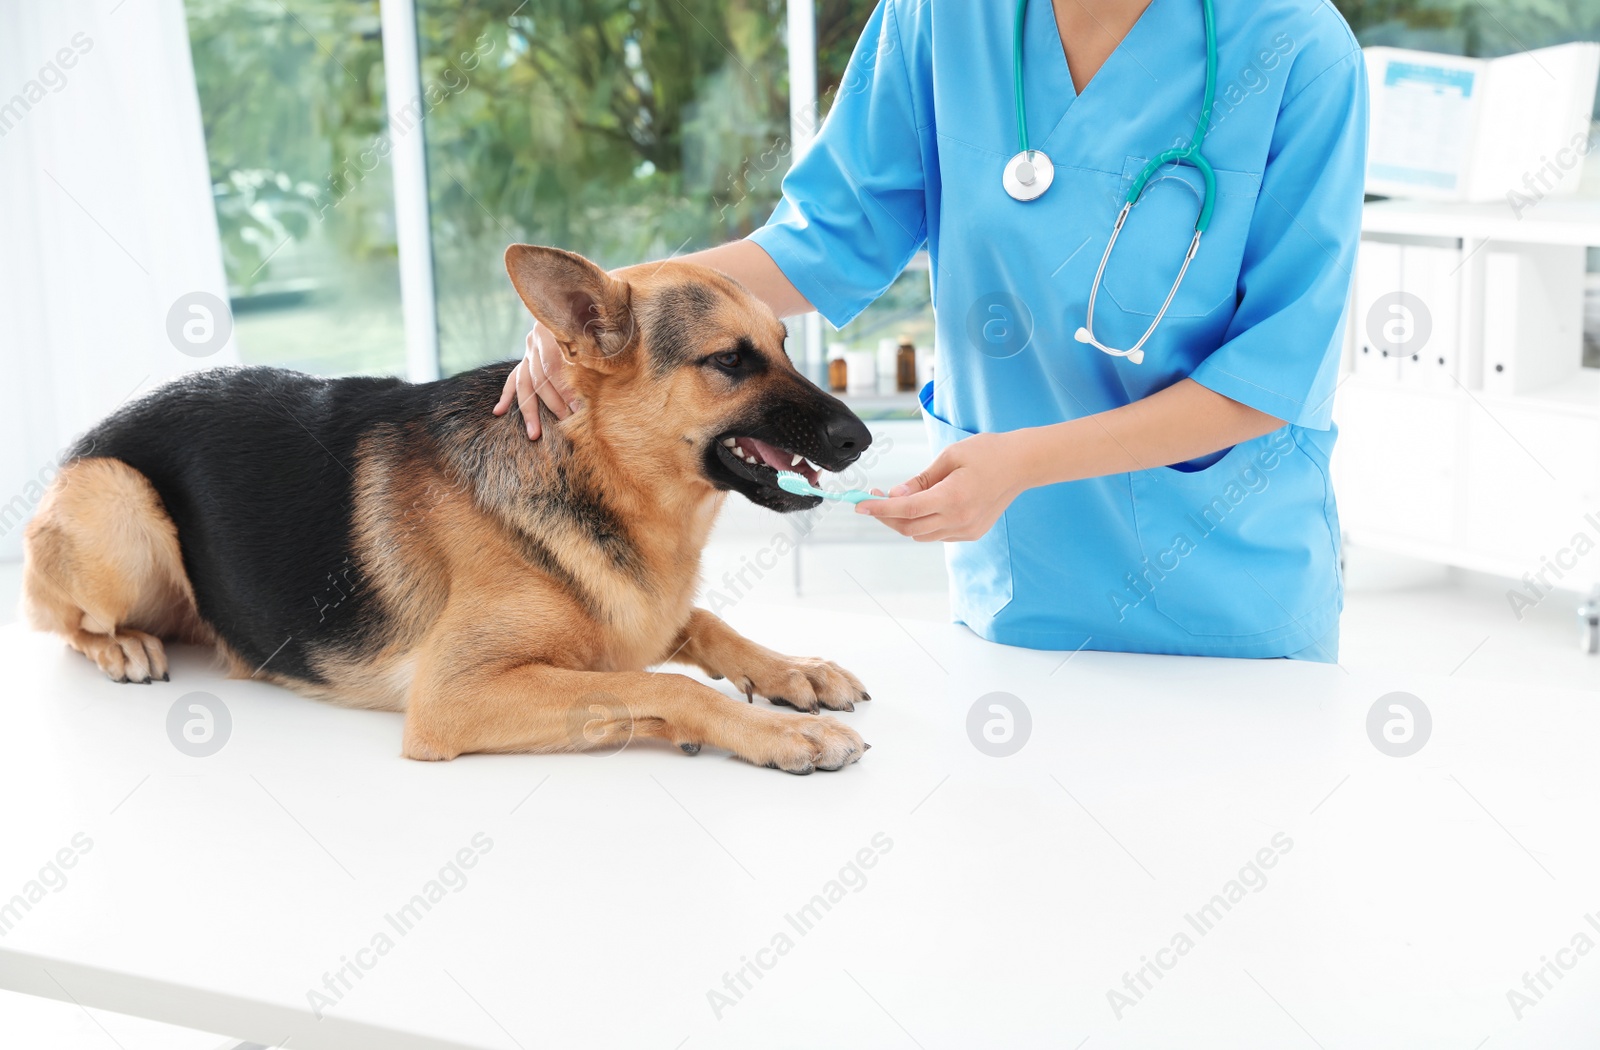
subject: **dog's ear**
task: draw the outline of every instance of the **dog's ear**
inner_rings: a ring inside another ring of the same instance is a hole
[[[613,278],[583,256],[560,249],[515,243],[506,250],[505,261],[510,279],[528,309],[555,337],[567,361],[603,369],[632,347],[635,334],[628,283]]]

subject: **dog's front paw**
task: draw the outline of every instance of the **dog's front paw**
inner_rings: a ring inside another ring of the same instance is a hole
[[[833,771],[858,761],[870,746],[850,727],[831,717],[808,718],[795,715],[774,713],[771,720],[739,753],[751,762],[798,775],[808,774],[816,770]]]
[[[741,673],[728,674],[727,678],[748,694],[759,694],[773,703],[812,713],[823,709],[852,711],[856,702],[870,700],[870,696],[852,673],[832,662],[818,658],[800,658],[774,655],[773,659],[761,661]]]

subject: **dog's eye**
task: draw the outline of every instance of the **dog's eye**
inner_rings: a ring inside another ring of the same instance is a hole
[[[715,355],[714,360],[716,364],[725,369],[734,369],[739,367],[742,362],[742,356],[739,352],[733,351],[729,351]]]

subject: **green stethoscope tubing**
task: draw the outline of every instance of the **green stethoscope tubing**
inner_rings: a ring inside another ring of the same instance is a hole
[[[1215,205],[1215,173],[1202,152],[1214,103],[1218,61],[1213,0],[1201,0],[1206,40],[1206,78],[1201,112],[1189,146],[1167,150],[1148,162],[1134,180],[1124,202],[1130,207],[1137,202],[1147,184],[1161,168],[1171,163],[1188,164],[1200,171],[1206,188],[1195,228],[1201,234],[1209,227]],[[1023,50],[1025,18],[1028,0],[1018,0],[1015,18],[1013,44],[1014,95],[1020,153],[1031,153],[1028,139],[1025,103]]]

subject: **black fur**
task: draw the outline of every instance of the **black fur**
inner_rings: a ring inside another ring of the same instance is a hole
[[[714,291],[696,283],[686,283],[660,291],[655,295],[644,328],[644,345],[649,347],[651,364],[657,376],[662,376],[682,365],[692,362],[711,349],[701,345],[693,338],[702,320],[717,310],[719,298]]]
[[[232,649],[253,666],[320,683],[309,657],[315,648],[358,649],[386,624],[375,595],[358,570],[351,534],[358,441],[384,428],[424,453],[455,429],[471,425],[480,428],[514,362],[505,362],[432,383],[415,385],[391,378],[323,379],[271,368],[220,369],[186,376],[127,406],[89,431],[73,450],[73,458],[92,455],[120,459],[149,479],[178,529],[186,573],[194,587],[198,611]]]

